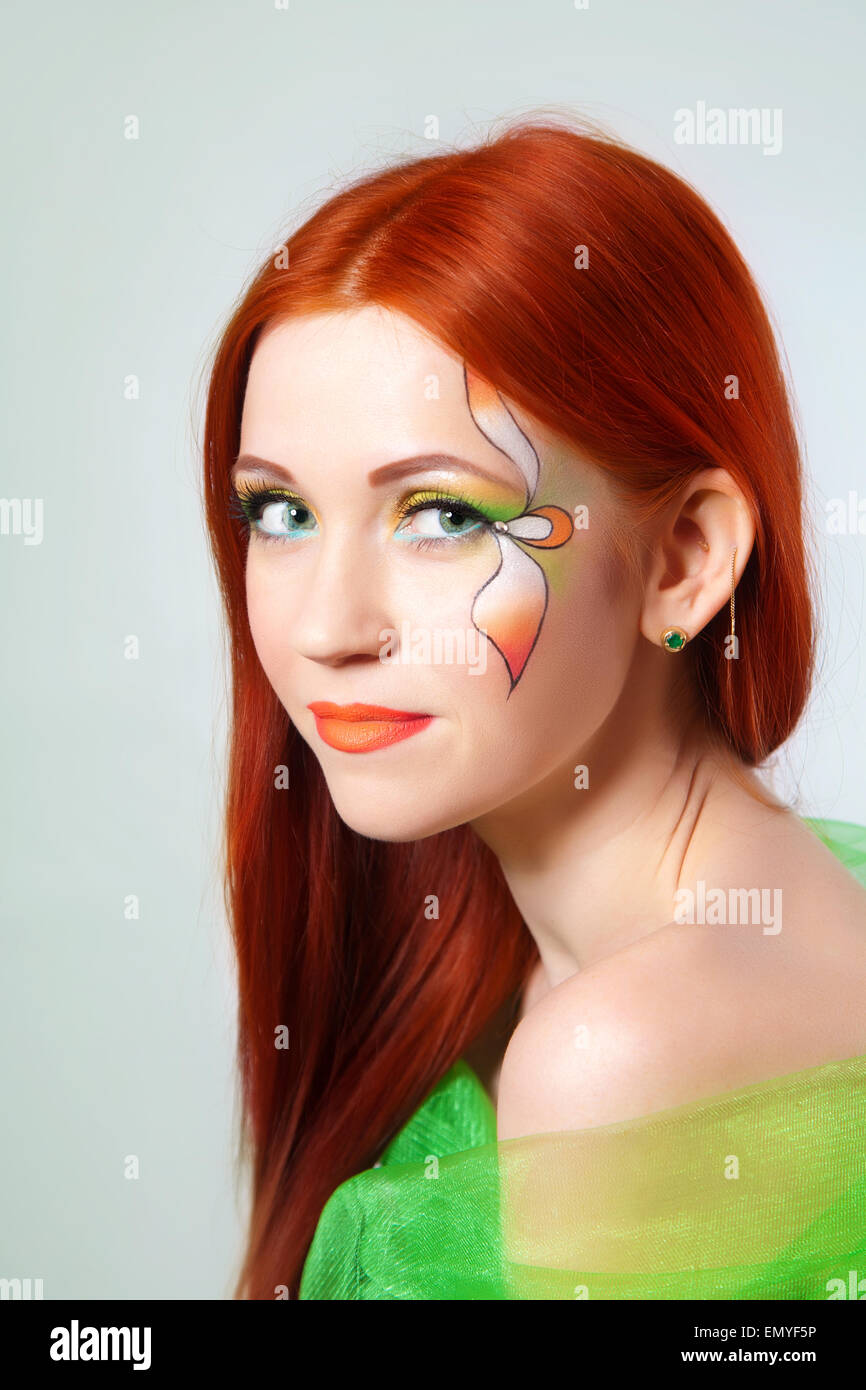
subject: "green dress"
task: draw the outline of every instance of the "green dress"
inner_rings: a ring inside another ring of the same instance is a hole
[[[497,1142],[494,1107],[478,1076],[462,1058],[456,1062],[386,1149],[378,1165],[341,1183],[324,1207],[304,1266],[300,1299],[442,1299],[866,1299],[866,1055],[832,1062],[624,1122]],[[866,887],[866,828],[845,822],[808,819],[807,823]]]

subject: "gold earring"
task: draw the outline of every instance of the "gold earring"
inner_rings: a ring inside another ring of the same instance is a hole
[[[738,547],[734,547],[732,554],[731,575],[731,590],[730,607],[731,629],[730,635],[733,639],[735,632],[735,601],[734,597],[735,589],[735,559]]]
[[[676,627],[671,627],[664,630],[661,635],[660,640],[663,647],[668,651],[673,652],[677,652],[682,650],[688,641],[688,634],[680,628]]]

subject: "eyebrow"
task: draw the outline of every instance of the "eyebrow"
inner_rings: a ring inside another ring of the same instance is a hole
[[[446,467],[459,469],[481,477],[501,487],[512,486],[509,482],[478,464],[460,457],[442,453],[419,455],[379,466],[369,473],[368,480],[372,487],[414,473],[429,469]],[[231,469],[232,481],[240,472],[250,472],[261,475],[274,476],[293,486],[297,486],[297,481],[291,472],[284,466],[251,454],[241,454]]]

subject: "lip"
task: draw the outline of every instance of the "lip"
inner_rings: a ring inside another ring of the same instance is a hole
[[[349,753],[362,753],[385,747],[406,739],[420,732],[430,724],[434,716],[422,712],[398,710],[383,706],[355,703],[341,706],[328,701],[313,701],[307,706],[314,715],[318,734],[330,747]]]

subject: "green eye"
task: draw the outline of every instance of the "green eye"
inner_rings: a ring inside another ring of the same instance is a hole
[[[425,505],[413,513],[398,529],[397,534],[404,538],[423,537],[435,539],[464,535],[478,528],[480,521],[469,509],[453,506],[435,506]]]
[[[430,493],[407,503],[399,511],[403,519],[394,534],[401,540],[413,543],[422,548],[440,543],[444,544],[479,534],[489,526],[490,520],[478,507],[464,500],[444,494]]]
[[[290,537],[296,534],[309,534],[317,529],[316,519],[307,507],[287,501],[267,502],[262,508],[260,517],[254,519],[254,523],[259,531],[269,536],[279,536]]]
[[[315,534],[319,526],[314,514],[301,498],[270,488],[263,488],[248,484],[243,484],[235,489],[231,508],[238,517],[248,523],[250,530],[265,540],[281,540],[294,541]]]
[[[485,533],[493,522],[479,506],[463,499],[435,491],[427,491],[422,495],[416,494],[398,509],[399,524],[394,533],[395,537],[414,544],[419,549],[449,544]],[[317,517],[301,497],[272,488],[243,482],[235,488],[230,503],[231,511],[248,525],[250,532],[264,540],[294,542],[318,534]]]

